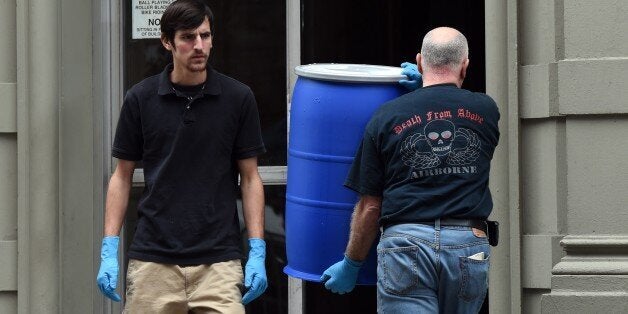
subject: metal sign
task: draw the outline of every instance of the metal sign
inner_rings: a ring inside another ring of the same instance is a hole
[[[160,28],[160,18],[167,6],[175,0],[132,0],[132,39],[145,39],[160,38],[161,33]]]

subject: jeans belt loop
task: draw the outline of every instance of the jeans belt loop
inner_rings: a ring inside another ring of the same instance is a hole
[[[440,218],[437,218],[434,223],[434,226],[435,230],[440,230],[441,228],[440,229],[441,225],[441,221]]]

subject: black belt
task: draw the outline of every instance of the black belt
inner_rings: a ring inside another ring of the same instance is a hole
[[[485,220],[473,219],[446,218],[440,218],[440,226],[457,226],[470,227],[482,230],[486,233],[487,231],[487,224]],[[435,226],[435,221],[414,221],[409,223],[423,224],[426,225]],[[391,223],[383,225],[384,229],[397,224],[402,224],[400,223]]]

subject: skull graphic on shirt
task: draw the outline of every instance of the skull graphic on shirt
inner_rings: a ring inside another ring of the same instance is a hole
[[[433,120],[426,125],[424,129],[424,133],[428,141],[428,143],[432,149],[433,153],[439,156],[444,156],[448,154],[451,150],[452,143],[455,137],[455,125],[451,121],[445,120]]]
[[[452,166],[459,165],[467,165],[472,163],[479,157],[481,150],[481,143],[477,134],[473,131],[469,129],[461,127],[457,128],[452,121],[441,119],[437,119],[429,122],[423,129],[424,133],[413,133],[408,135],[402,142],[400,151],[404,164],[413,168],[422,169],[428,169],[444,164]]]

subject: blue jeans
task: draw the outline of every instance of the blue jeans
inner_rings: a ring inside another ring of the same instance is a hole
[[[384,229],[377,248],[378,256],[377,281],[377,301],[378,313],[476,313],[480,310],[487,291],[490,247],[484,234],[474,234],[471,227],[451,226],[440,226],[438,220],[435,226],[419,224],[399,224]],[[482,251],[485,257],[468,258]]]

